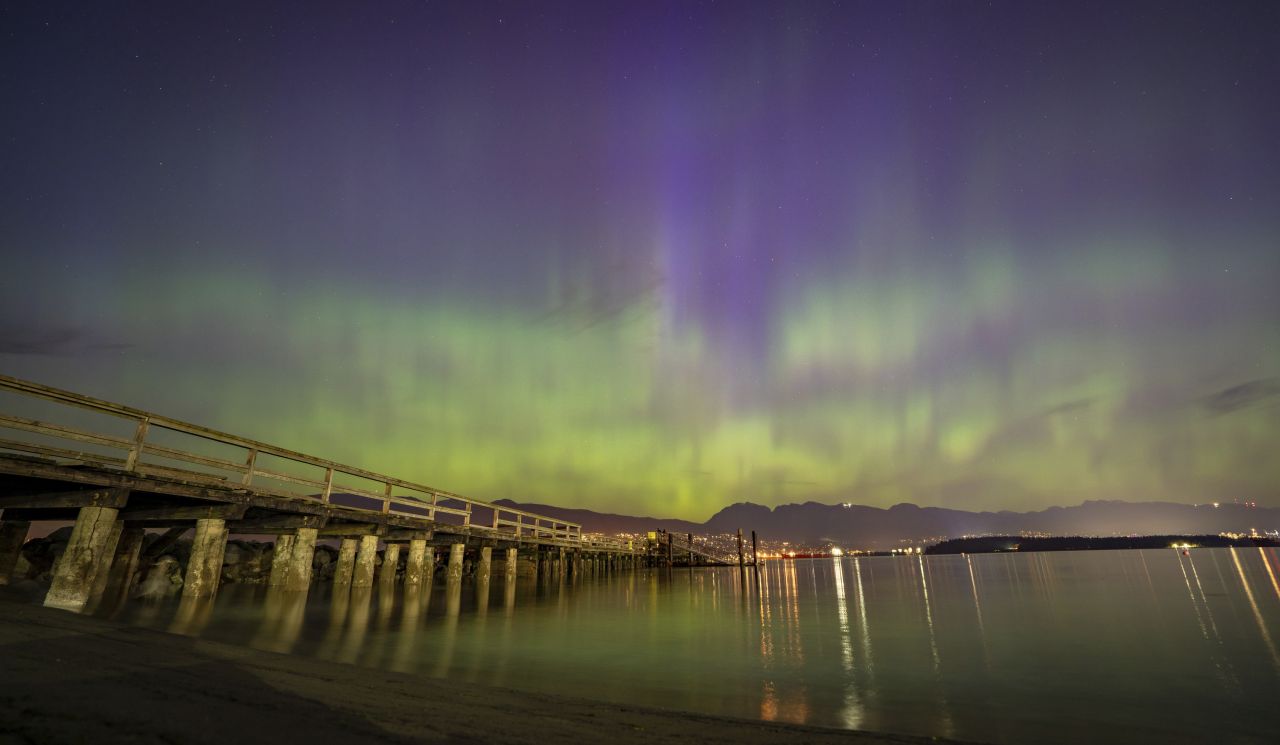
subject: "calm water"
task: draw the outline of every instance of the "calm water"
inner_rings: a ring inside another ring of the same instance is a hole
[[[328,587],[315,587],[304,605],[248,587],[225,586],[212,608],[133,604],[118,613],[124,621],[267,649],[398,671],[600,699],[770,720],[951,737],[998,743],[1067,742],[1279,742],[1280,731],[1280,553],[1273,549],[1195,549],[1189,557],[1172,550],[821,560],[769,563],[742,582],[737,569],[659,570],[538,582],[523,578],[510,587],[496,576],[484,603],[471,582],[453,594],[438,580],[429,593],[333,595]]]

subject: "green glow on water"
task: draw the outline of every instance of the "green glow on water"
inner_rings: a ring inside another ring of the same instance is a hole
[[[498,574],[483,597],[469,579],[452,592],[439,580],[429,594],[331,591],[314,585],[308,605],[289,608],[258,588],[226,585],[210,614],[145,604],[125,607],[127,621],[276,651],[417,674],[633,704],[768,720],[937,736],[996,743],[1040,742],[1161,743],[1172,741],[1267,742],[1272,725],[1271,704],[1280,673],[1274,630],[1280,622],[1280,554],[1273,549],[1193,549],[1187,557],[1174,550],[1077,552],[765,562],[759,576],[730,569],[622,572],[566,579],[522,577],[508,587]]]

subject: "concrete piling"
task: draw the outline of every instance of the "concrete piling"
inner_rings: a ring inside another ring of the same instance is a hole
[[[429,581],[431,569],[433,565],[433,550],[427,546],[425,539],[412,539],[409,543],[409,548],[406,562],[405,583],[406,587],[418,587]]]
[[[29,531],[30,521],[0,521],[0,585],[9,584],[12,571],[17,562]]]
[[[289,534],[278,535],[274,545],[271,570],[268,582],[268,587],[279,587],[284,584],[296,536]]]
[[[228,534],[224,520],[211,518],[196,520],[196,529],[182,593],[184,597],[199,598],[211,598],[216,594],[220,578],[226,543]]]
[[[401,549],[400,544],[388,544],[385,549],[382,565],[380,569],[379,581],[384,590],[388,590],[394,586],[397,574]]]
[[[367,535],[360,538],[358,552],[355,563],[352,581],[353,587],[369,587],[373,584],[379,539],[376,535]]]
[[[315,528],[299,528],[292,539],[281,585],[281,589],[294,592],[305,592],[309,589],[312,576],[312,568],[315,546],[319,531]]]
[[[106,559],[95,572],[89,599],[85,607],[85,612],[91,613],[97,610],[104,596],[114,563],[120,539],[124,529],[124,522],[116,519],[104,548]]]
[[[352,584],[358,543],[356,539],[344,538],[340,544],[334,577],[334,586],[348,585]]]
[[[110,576],[107,586],[115,602],[127,598],[139,567],[141,552],[145,537],[145,531],[139,527],[126,527],[123,532],[117,545],[114,558],[109,572]]]
[[[508,548],[506,551],[506,556],[505,575],[508,582],[513,581],[517,574],[517,548]]]
[[[106,553],[106,547],[118,514],[117,508],[88,506],[80,509],[69,543],[54,568],[52,583],[44,602],[45,606],[78,612],[83,609],[89,599],[97,572],[109,563],[111,557]]]
[[[480,548],[479,561],[477,568],[477,577],[482,580],[488,582],[491,572],[491,565],[492,547],[485,546]]]
[[[449,583],[455,583],[461,581],[463,570],[463,563],[465,548],[465,544],[458,543],[450,545],[450,553],[448,562],[446,578]]]

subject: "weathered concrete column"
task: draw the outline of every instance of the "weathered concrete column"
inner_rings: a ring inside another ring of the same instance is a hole
[[[183,597],[200,598],[210,598],[215,595],[218,587],[228,533],[223,519],[198,519],[196,523],[196,529],[182,593]]]
[[[16,564],[30,527],[30,521],[0,521],[0,585],[9,584],[12,571]]]
[[[396,579],[401,549],[400,544],[388,544],[384,552],[383,563],[380,569],[379,581],[384,588],[390,588],[394,586]]]
[[[505,575],[508,580],[513,580],[517,574],[517,561],[518,557],[516,548],[508,548],[506,551],[506,558]]]
[[[285,590],[305,592],[310,588],[315,545],[318,535],[318,528],[299,528],[292,538],[289,554],[285,568],[281,588]]]
[[[355,564],[352,582],[353,587],[370,587],[373,583],[375,572],[375,565],[379,540],[378,536],[373,535],[361,536]]]
[[[117,545],[114,558],[110,570],[108,589],[116,601],[127,598],[138,570],[141,552],[145,538],[145,530],[139,527],[126,527],[123,532]]]
[[[105,550],[118,514],[118,509],[107,507],[82,507],[79,512],[69,543],[54,568],[52,583],[44,602],[45,606],[74,611],[82,610],[89,598],[97,571],[104,570],[111,558]]]
[[[463,563],[465,548],[465,544],[451,544],[446,577],[448,582],[460,582],[463,571]]]
[[[272,564],[268,582],[268,587],[279,587],[284,584],[288,569],[295,540],[295,536],[288,534],[277,535],[273,550]]]
[[[427,574],[429,563],[427,559],[428,552],[432,550],[427,547],[425,539],[412,539],[409,544],[409,548],[406,561],[405,583],[406,587],[414,587],[421,586],[429,575]]]
[[[85,612],[92,613],[100,606],[108,583],[117,553],[117,549],[124,527],[124,522],[117,519],[113,525],[105,547],[105,552],[108,558],[98,569],[95,573],[89,599],[85,606]]]
[[[487,614],[488,603],[490,591],[491,563],[492,548],[488,546],[482,546],[479,551],[479,560],[477,564],[475,594],[477,615],[482,616]]]
[[[491,575],[491,567],[492,547],[485,546],[480,549],[478,566],[477,567],[477,578],[487,582]]]
[[[562,547],[558,549],[557,558],[557,574],[562,577],[566,575],[567,571],[566,562],[566,550]]]
[[[342,539],[340,546],[333,580],[335,586],[348,585],[352,583],[358,543],[356,539]]]

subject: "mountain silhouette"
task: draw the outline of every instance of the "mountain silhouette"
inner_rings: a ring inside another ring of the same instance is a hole
[[[755,530],[763,538],[809,544],[831,543],[850,548],[885,550],[903,542],[932,543],[947,538],[982,535],[1016,535],[1024,533],[1084,536],[1164,535],[1280,530],[1280,508],[1255,507],[1234,503],[1194,505],[1164,502],[1087,501],[1079,505],[1024,512],[975,512],[902,503],[886,508],[847,504],[828,505],[815,502],[787,504],[772,508],[748,502],[727,505],[704,523],[672,519],[621,515],[499,500],[503,504],[581,524],[585,532],[616,533],[642,533],[659,529],[682,533],[705,534]]]

